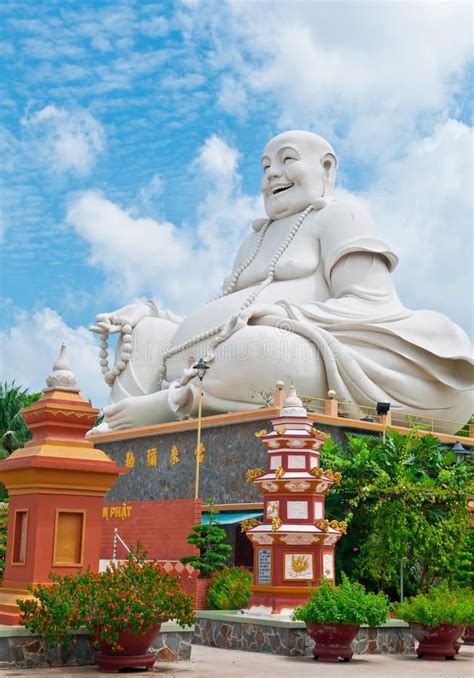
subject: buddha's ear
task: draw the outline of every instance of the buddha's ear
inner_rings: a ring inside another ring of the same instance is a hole
[[[321,165],[323,169],[325,178],[333,183],[334,182],[337,165],[338,163],[337,158],[333,152],[327,152],[321,156]]]
[[[323,192],[322,197],[326,200],[332,198],[333,189],[334,187],[337,164],[337,158],[332,152],[328,152],[321,156],[321,165],[323,169]]]

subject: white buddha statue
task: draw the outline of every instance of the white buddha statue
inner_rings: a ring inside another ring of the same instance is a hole
[[[251,388],[267,389],[284,375],[291,379],[299,393],[325,398],[329,388],[335,391],[340,401],[372,406],[378,401],[389,401],[393,411],[465,422],[471,416],[473,375],[471,345],[464,332],[444,316],[432,311],[410,311],[401,304],[390,277],[398,258],[378,236],[370,214],[356,201],[334,199],[332,193],[338,161],[329,143],[315,134],[294,130],[275,136],[265,147],[262,158],[262,190],[267,218],[256,221],[239,249],[230,276],[224,281],[221,295],[183,319],[158,307],[154,301],[131,305],[98,316],[93,330],[102,334],[101,365],[112,391],[101,430],[126,428],[164,422],[196,413],[197,402],[193,363],[203,357],[211,367],[204,380],[204,412],[209,414],[257,408]],[[120,332],[115,364],[110,370],[107,359],[108,333]]]

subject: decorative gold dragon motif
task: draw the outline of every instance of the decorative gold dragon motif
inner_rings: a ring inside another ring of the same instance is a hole
[[[241,532],[247,532],[248,530],[253,528],[261,524],[261,521],[260,521],[255,518],[249,518],[251,519],[246,519],[242,521],[241,526]]]
[[[258,478],[264,475],[265,473],[263,469],[259,467],[258,467],[254,469],[248,469],[246,473],[246,478],[247,482],[250,482],[257,478]]]
[[[311,429],[311,433],[316,436],[325,440],[326,440],[331,437],[327,434],[321,431],[315,427],[313,426]]]
[[[326,519],[319,519],[314,521],[314,525],[320,529],[321,531],[326,532],[331,528],[344,534],[347,532],[347,523],[344,521],[340,521],[334,520],[330,521]]]
[[[279,517],[274,517],[272,520],[271,528],[273,532],[274,531],[278,530],[281,526],[282,521],[281,520]]]

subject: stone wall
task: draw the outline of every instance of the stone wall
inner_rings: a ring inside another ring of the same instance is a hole
[[[76,643],[67,649],[63,649],[59,646],[52,648],[47,648],[42,639],[32,634],[23,627],[17,626],[1,626],[0,631],[0,669],[11,668],[41,668],[65,666],[82,666],[94,664],[94,651],[90,646],[88,634],[78,632],[74,637]],[[193,627],[182,630],[173,622],[168,622],[162,625],[163,630],[158,633],[151,648],[156,657],[156,661],[167,662],[182,660],[189,660],[191,656],[191,641],[193,633]]]
[[[193,497],[195,485],[195,463],[196,429],[178,431],[100,443],[96,444],[121,466],[129,465],[129,472],[119,477],[111,491],[106,495],[106,501],[110,503]],[[206,447],[205,458],[200,470],[200,495],[203,499],[212,498],[219,504],[260,502],[263,498],[252,482],[247,484],[244,477],[248,468],[267,467],[266,451],[260,440],[254,434],[264,428],[271,430],[270,419],[247,421],[203,428],[202,439]],[[335,441],[343,441],[349,429],[317,424],[318,428],[330,434]],[[180,461],[176,464],[171,464],[170,455],[173,445],[178,448]],[[156,450],[156,466],[150,465],[150,460],[154,458],[154,453],[147,450]]]
[[[268,653],[289,656],[311,656],[314,644],[306,629],[304,623],[253,617],[216,611],[199,612],[192,644],[200,644],[212,647]],[[353,644],[353,649],[356,654],[413,654],[415,650],[414,639],[406,623],[399,620],[392,620],[380,628],[361,628]]]

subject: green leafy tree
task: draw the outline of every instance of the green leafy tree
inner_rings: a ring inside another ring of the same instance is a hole
[[[424,590],[437,581],[453,582],[458,570],[462,548],[469,530],[468,510],[467,506],[471,474],[468,462],[456,463],[456,455],[442,446],[438,439],[431,435],[421,436],[414,430],[407,437],[394,431],[388,432],[385,444],[363,437],[349,437],[346,448],[327,440],[323,449],[322,465],[342,474],[342,483],[329,492],[326,504],[328,515],[349,521],[348,533],[338,544],[336,560],[338,568],[360,579],[372,590],[383,590],[395,597],[399,594],[400,563],[404,566],[405,592],[409,594]]]
[[[213,572],[217,570],[222,569],[226,566],[227,560],[232,548],[229,544],[224,543],[226,540],[226,533],[219,525],[215,517],[219,512],[213,508],[213,500],[207,500],[210,507],[207,512],[209,516],[209,523],[205,524],[201,523],[193,526],[192,533],[187,537],[187,542],[195,546],[199,549],[199,555],[186,556],[180,559],[180,563],[190,564],[200,571],[200,578],[210,578]]]
[[[474,591],[474,528],[472,527],[467,532],[467,533],[459,551],[459,558],[454,578],[454,583],[458,586],[465,587],[469,587]]]
[[[41,393],[29,393],[28,390],[16,385],[14,381],[10,384],[6,382],[0,384],[0,452],[1,458],[6,458],[16,449],[22,447],[27,441],[31,439],[31,435],[28,429],[22,414],[23,408],[30,405],[41,397]]]

